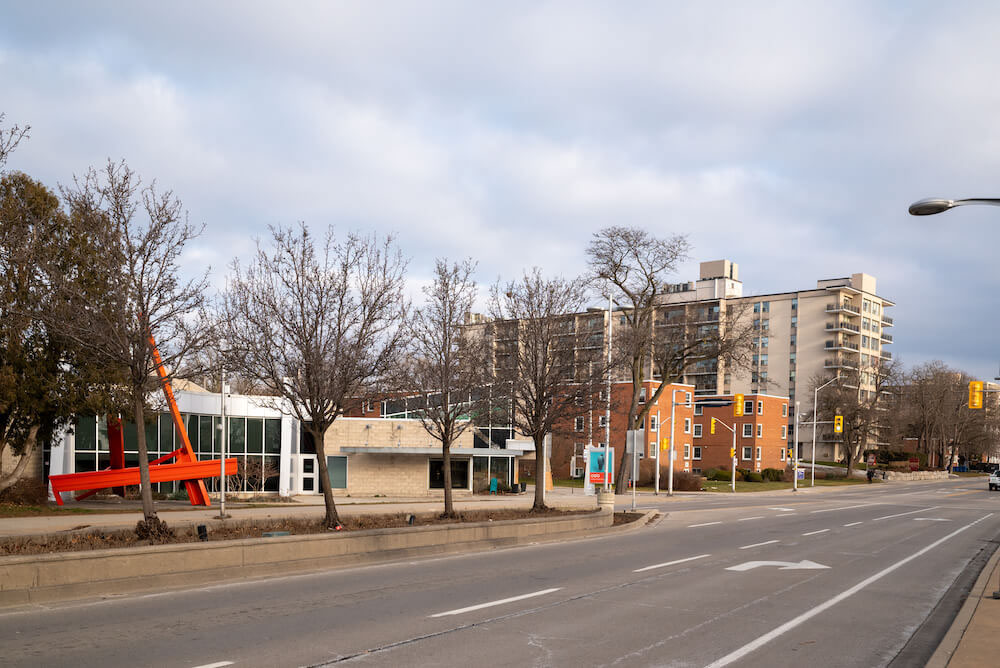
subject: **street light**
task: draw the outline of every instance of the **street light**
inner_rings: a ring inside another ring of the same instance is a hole
[[[812,432],[812,457],[811,486],[815,486],[815,464],[816,442],[816,429],[818,417],[818,391],[839,380],[839,375],[814,389],[813,417]],[[925,214],[913,214],[916,215],[927,215]],[[796,443],[797,439],[798,434],[796,434]]]
[[[958,206],[967,205],[985,205],[1000,206],[1000,199],[990,198],[977,198],[954,200],[938,198],[925,198],[911,204],[908,210],[911,215],[918,216],[932,215],[937,214]]]

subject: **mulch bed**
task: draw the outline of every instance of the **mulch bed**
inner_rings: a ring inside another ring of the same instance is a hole
[[[57,552],[137,547],[149,545],[154,541],[140,538],[134,529],[125,530],[64,533],[41,536],[8,538],[0,541],[0,556],[45,554]],[[268,519],[248,521],[223,521],[213,520],[204,522],[208,531],[207,540],[214,541],[262,537],[265,532],[286,531],[294,535],[330,533],[320,519]],[[541,512],[522,510],[483,510],[462,512],[458,518],[444,518],[434,513],[413,513],[412,527],[467,522],[499,521],[585,514],[594,511],[565,511],[551,508]],[[405,527],[411,526],[409,513],[342,517],[343,531]],[[199,542],[196,525],[170,528],[167,535],[161,534],[155,544],[173,544]],[[615,524],[619,524],[619,514],[615,514]],[[623,521],[633,521],[642,515],[635,515],[633,519]]]

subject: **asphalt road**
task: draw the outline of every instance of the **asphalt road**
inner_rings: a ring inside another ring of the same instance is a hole
[[[591,666],[878,666],[890,664],[912,637],[936,633],[931,612],[974,557],[995,547],[1000,530],[1000,493],[987,492],[985,480],[963,479],[949,482],[867,485],[820,493],[715,495],[680,501],[642,497],[640,507],[662,506],[665,514],[656,523],[622,535],[364,567],[189,590],[0,613],[1,664],[8,666],[313,666],[340,663],[381,666],[558,665]]]

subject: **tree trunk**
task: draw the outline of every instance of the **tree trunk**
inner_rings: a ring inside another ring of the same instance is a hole
[[[455,517],[453,502],[452,486],[451,465],[450,442],[442,442],[443,475],[444,497],[444,517]]]
[[[37,425],[31,427],[25,443],[24,451],[11,473],[5,476],[0,476],[0,493],[14,485],[20,478],[23,473],[36,446],[39,428]],[[5,448],[5,447],[0,449],[0,458]]]
[[[535,472],[535,493],[532,511],[541,511],[546,509],[545,498],[546,467],[545,444],[545,437],[543,433],[541,436],[535,436],[536,471]]]
[[[334,529],[340,525],[339,517],[335,504],[332,489],[332,485],[329,476],[325,450],[325,430],[321,433],[311,429],[310,432],[313,436],[316,449],[321,489],[323,493],[326,511],[325,516],[324,523],[327,529]]]
[[[145,434],[144,409],[144,401],[142,393],[140,389],[133,394],[134,421],[137,429],[137,439],[140,476],[140,492],[144,519],[148,524],[158,519],[153,501],[150,479],[148,453]]]

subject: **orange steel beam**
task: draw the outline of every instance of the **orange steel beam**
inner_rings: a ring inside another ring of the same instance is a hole
[[[165,397],[171,411],[176,430],[180,437],[182,444],[177,456],[178,464],[194,461],[198,461],[189,440],[187,432],[182,419],[161,357],[151,333],[147,339],[150,346]],[[207,490],[201,477],[214,477],[210,474],[206,476],[192,476],[199,478],[195,480],[185,480],[185,484],[191,504],[209,506],[211,505]],[[225,425],[223,425],[223,437],[225,434]],[[181,478],[172,478],[176,480]]]
[[[94,490],[140,484],[139,466],[126,468],[68,474],[54,475],[49,478],[58,505],[64,505],[60,493],[77,490]],[[213,477],[219,473],[221,460],[198,460],[191,462],[183,462],[151,466],[149,470],[151,483],[165,482],[182,480],[186,483],[196,481],[200,483],[202,478]],[[226,458],[225,463],[225,475],[235,475],[238,470],[237,458]]]

